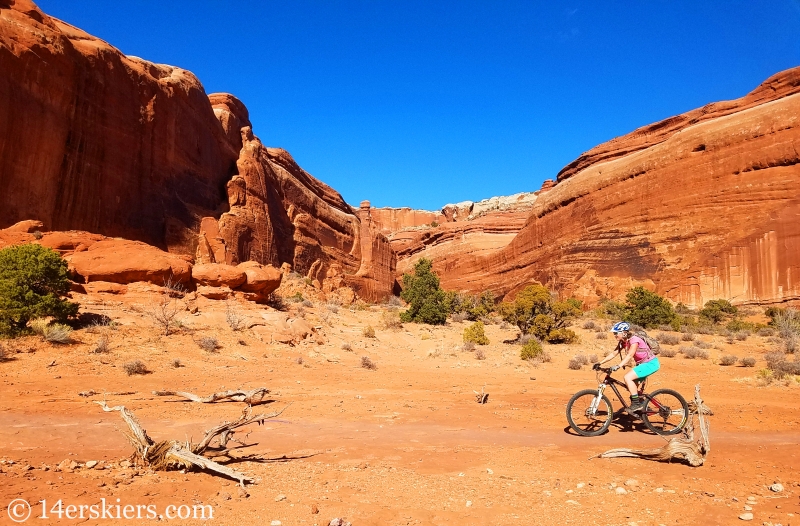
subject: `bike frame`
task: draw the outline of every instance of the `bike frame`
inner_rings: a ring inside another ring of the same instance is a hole
[[[626,402],[625,398],[620,392],[617,386],[621,386],[627,391],[628,388],[626,384],[612,377],[610,370],[600,370],[604,375],[598,386],[598,393],[593,402],[591,409],[592,413],[595,413],[606,388],[610,386],[618,398],[624,409],[628,410],[629,406]],[[644,392],[647,382],[647,378],[644,378],[641,382],[637,382],[638,386],[639,396],[642,396],[649,400],[655,411],[649,409],[648,414],[657,414],[663,407],[656,399],[652,398]]]

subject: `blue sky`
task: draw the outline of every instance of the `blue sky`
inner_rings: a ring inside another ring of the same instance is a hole
[[[773,73],[800,65],[800,0],[571,2],[505,1],[281,1],[140,0],[125,2],[103,0],[39,0],[40,8],[105,40],[128,54],[192,70],[209,92],[231,92],[247,104],[255,132],[266,145],[286,148],[307,171],[337,189],[351,205],[368,198],[374,205],[437,209],[446,203],[535,190],[576,157],[593,146],[647,124],[715,101],[741,97]]]

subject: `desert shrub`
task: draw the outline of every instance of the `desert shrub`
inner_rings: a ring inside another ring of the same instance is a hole
[[[694,341],[696,337],[694,333],[689,332],[685,332],[681,334],[681,341],[690,342]]]
[[[50,323],[48,319],[38,318],[30,321],[29,325],[32,332],[42,337],[43,340],[50,343],[67,344],[72,342],[71,336],[72,328],[67,325],[58,323]]]
[[[396,296],[392,295],[394,296],[390,296],[387,300],[387,305],[391,307],[402,307],[403,303],[400,297]]]
[[[474,342],[469,341],[471,342],[465,342],[462,346],[462,350],[465,351],[469,352],[474,351],[476,347]]]
[[[681,347],[680,351],[684,356],[684,358],[691,359],[709,359],[709,353],[705,350],[700,349],[696,347],[692,346],[693,347]]]
[[[396,311],[384,311],[382,315],[382,328],[389,330],[398,330],[403,328],[400,316]]]
[[[721,299],[707,301],[704,306],[698,313],[701,318],[713,324],[717,324],[720,323],[730,316],[736,315],[739,310],[727,300]]]
[[[588,356],[588,363],[592,363],[592,364],[600,362],[599,361],[599,359],[597,355],[593,354]]]
[[[177,282],[173,282],[172,278],[168,278],[165,283],[162,293],[150,298],[144,309],[144,314],[165,336],[169,335],[173,328],[179,328],[182,324],[178,315],[185,310],[185,305],[180,298],[182,298],[185,292]]]
[[[267,297],[265,303],[272,308],[279,311],[283,311],[287,309],[287,305],[286,302],[282,296],[275,292],[271,292]]]
[[[663,357],[672,358],[676,356],[678,352],[674,349],[672,349],[662,348],[660,352],[659,357]]]
[[[709,325],[699,325],[695,330],[698,334],[707,335],[711,335],[715,332],[713,327]]]
[[[362,356],[361,359],[361,367],[369,370],[373,370],[377,369],[377,364],[371,360],[368,356]]]
[[[655,293],[651,292],[640,286],[632,289],[626,295],[625,311],[626,315],[619,319],[625,319],[630,323],[642,326],[644,328],[651,328],[663,324],[671,324],[676,317],[675,311],[669,301]]]
[[[761,337],[770,337],[774,335],[775,333],[774,329],[767,327],[762,327],[757,331],[757,335]]]
[[[66,261],[55,251],[37,244],[10,246],[0,250],[0,333],[11,336],[26,332],[28,323],[31,319],[39,317],[51,317],[61,323],[78,314],[78,305],[63,298],[69,293],[70,285]]]
[[[93,354],[105,354],[110,351],[108,337],[102,334],[98,339],[94,346],[88,351]]]
[[[218,342],[215,337],[206,336],[201,338],[197,342],[198,346],[202,349],[208,352],[214,352],[220,347]]]
[[[285,302],[286,301],[290,303],[301,303],[305,300],[301,292],[296,292],[295,294],[285,298]]]
[[[465,312],[458,312],[451,315],[451,320],[454,322],[461,322],[465,321],[469,319],[469,314]]]
[[[326,305],[326,309],[332,313],[337,314],[339,310],[339,304],[332,302],[328,302]]]
[[[667,345],[678,345],[680,340],[680,339],[677,335],[665,333],[662,333],[657,334],[656,339],[659,343]]]
[[[367,338],[375,338],[376,334],[374,328],[370,325],[367,326],[362,329],[362,335]]]
[[[679,302],[675,307],[675,311],[677,314],[684,315],[691,314],[693,313],[692,309],[688,307],[688,306],[681,302]]]
[[[246,328],[246,318],[235,303],[229,300],[226,304],[226,322],[233,331],[239,331]]]
[[[123,369],[128,376],[137,375],[144,375],[150,372],[142,361],[138,360],[134,360],[123,364]]]
[[[401,320],[405,322],[413,322],[440,325],[445,323],[448,313],[445,303],[445,294],[440,287],[439,277],[432,270],[432,261],[422,257],[414,266],[414,274],[403,274],[403,290],[400,297],[409,305],[407,310],[401,312]]]
[[[733,355],[725,355],[720,358],[720,365],[725,366],[731,366],[737,363],[738,359],[739,358]]]
[[[308,308],[310,308],[314,306],[313,302],[307,299],[305,299],[301,302],[301,306]]]
[[[171,367],[176,368],[184,367],[180,359],[178,358],[174,358],[170,363]]]
[[[768,368],[772,368],[771,364],[782,362],[786,360],[786,355],[781,352],[774,351],[774,352],[765,353],[764,358],[767,363]]]
[[[755,323],[749,322],[739,319],[734,319],[729,322],[725,326],[727,330],[734,332],[740,332],[745,331],[752,332],[758,329]]]
[[[489,341],[485,334],[484,325],[482,321],[478,321],[463,330],[463,340],[465,343],[470,342],[480,345],[487,345]]]
[[[771,369],[773,374],[776,378],[781,379],[788,375],[800,375],[800,363],[796,362],[782,361],[784,362],[773,363]]]
[[[481,349],[476,349],[474,355],[475,353],[475,358],[478,360],[485,360],[486,358],[486,356],[483,350]]]
[[[735,339],[741,341],[745,341],[750,335],[751,334],[749,330],[743,330],[736,332],[734,335]]]
[[[626,318],[628,313],[624,304],[613,300],[602,300],[599,309],[602,314],[616,320],[621,320]]]
[[[348,352],[354,352],[350,343],[345,342],[340,345],[341,350]]]
[[[541,342],[535,339],[533,339],[524,344],[520,352],[520,358],[523,360],[531,360],[536,358],[542,355],[544,351],[543,350]]]
[[[605,332],[598,332],[595,337],[597,338],[595,339],[606,339],[608,338],[608,334]]]
[[[596,324],[593,320],[588,320],[583,323],[582,328],[584,329],[591,330],[595,329],[597,325]]]
[[[707,349],[712,347],[712,345],[711,344],[700,340],[696,340],[694,343],[695,346],[701,349]]]
[[[744,367],[754,367],[756,363],[756,359],[751,357],[744,357],[739,360],[740,365]]]
[[[302,365],[304,362],[304,360],[302,356],[300,356],[295,359],[295,363],[299,364],[297,365]]]
[[[500,305],[499,311],[504,321],[515,324],[524,334],[531,334],[542,340],[554,343],[569,343],[576,340],[577,336],[573,331],[566,329],[571,320],[581,315],[581,303],[577,300],[571,298],[563,301],[554,301],[550,292],[543,285],[535,284],[526,287],[518,293],[513,302],[505,302]]]
[[[572,370],[579,370],[585,365],[589,363],[587,358],[583,355],[576,355],[570,360],[568,364],[568,368]]]

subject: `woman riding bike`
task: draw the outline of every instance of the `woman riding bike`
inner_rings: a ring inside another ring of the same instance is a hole
[[[612,326],[611,331],[619,341],[615,350],[598,363],[594,364],[593,369],[598,370],[602,364],[613,359],[615,355],[624,351],[625,355],[619,364],[612,367],[614,371],[634,361],[636,366],[624,375],[624,380],[630,392],[631,404],[629,410],[632,413],[639,411],[643,408],[645,400],[638,396],[638,389],[635,383],[637,379],[643,379],[659,370],[660,364],[658,359],[644,340],[631,332],[629,323],[621,321]]]

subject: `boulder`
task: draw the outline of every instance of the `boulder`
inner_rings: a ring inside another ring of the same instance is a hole
[[[267,295],[278,289],[281,283],[283,274],[277,269],[271,265],[262,265],[256,262],[249,261],[244,263],[239,264],[236,268],[244,272],[247,280],[238,288],[244,292],[259,293],[263,295]]]
[[[147,282],[157,285],[162,285],[169,280],[179,283],[188,284],[191,279],[191,264],[182,257],[165,252],[157,248],[141,242],[117,239],[107,239],[92,244],[87,250],[75,253],[68,257],[70,269],[82,277],[86,282],[101,281],[122,284],[137,282]]]
[[[240,268],[223,264],[211,263],[195,265],[192,269],[192,280],[199,285],[215,287],[227,287],[231,289],[235,289],[246,282],[247,276],[244,271]]]
[[[225,286],[221,287],[201,285],[197,287],[197,294],[208,299],[217,300],[226,300],[234,297],[234,292],[229,287]]]
[[[20,221],[13,225],[4,229],[5,231],[10,232],[21,232],[26,233],[41,232],[45,231],[44,225],[41,221],[35,220],[24,220]]]

